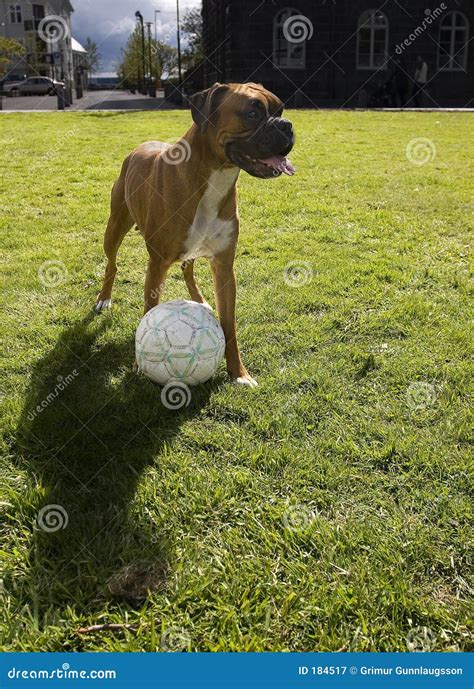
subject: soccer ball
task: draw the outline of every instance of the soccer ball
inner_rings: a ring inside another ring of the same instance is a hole
[[[178,381],[187,385],[195,385],[207,381],[216,371],[224,355],[225,347],[224,332],[208,307],[193,301],[175,300],[159,304],[147,312],[139,324],[136,334],[136,354],[139,370],[152,380],[162,385],[172,381]]]

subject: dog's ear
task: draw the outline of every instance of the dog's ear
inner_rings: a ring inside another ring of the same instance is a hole
[[[205,132],[211,118],[217,107],[219,94],[228,89],[227,85],[216,82],[212,87],[194,94],[188,99],[190,104],[192,117],[201,134]]]

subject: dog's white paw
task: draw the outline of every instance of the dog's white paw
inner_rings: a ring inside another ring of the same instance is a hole
[[[108,299],[104,300],[98,300],[94,308],[94,309],[96,313],[101,313],[101,312],[112,308],[112,301],[111,299]]]
[[[203,302],[202,305],[203,306],[208,309],[212,312],[213,312],[213,309],[211,305],[207,302]]]
[[[258,385],[257,381],[247,374],[246,376],[242,376],[235,379],[234,378],[234,383],[240,385],[246,386],[247,387],[254,388],[258,387]]]

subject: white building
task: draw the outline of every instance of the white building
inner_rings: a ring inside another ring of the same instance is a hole
[[[35,75],[47,76],[65,81],[72,87],[76,80],[74,61],[77,67],[78,59],[74,60],[71,30],[71,15],[74,10],[69,0],[39,0],[35,3],[28,0],[0,0],[0,35],[17,40],[25,46],[26,53],[24,57],[16,59],[9,67],[8,74],[12,76]],[[85,50],[79,45],[80,50]]]
[[[87,52],[83,46],[73,37],[71,37],[71,43],[73,58],[73,64],[74,78],[76,87],[79,86],[84,90],[87,86],[87,82],[88,72],[85,64],[87,56]]]

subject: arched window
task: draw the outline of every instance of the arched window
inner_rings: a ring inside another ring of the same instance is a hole
[[[302,16],[298,10],[291,8],[285,8],[276,14],[273,25],[273,61],[275,65],[283,69],[304,69],[306,65],[306,41],[312,34],[312,26],[308,19]]]
[[[386,67],[388,47],[388,21],[386,15],[378,10],[371,9],[364,12],[359,18],[357,38],[357,68],[361,69],[374,70]]]
[[[453,11],[444,16],[440,22],[439,35],[438,66],[440,70],[458,71],[466,69],[469,34],[469,24],[467,19],[461,12]]]

